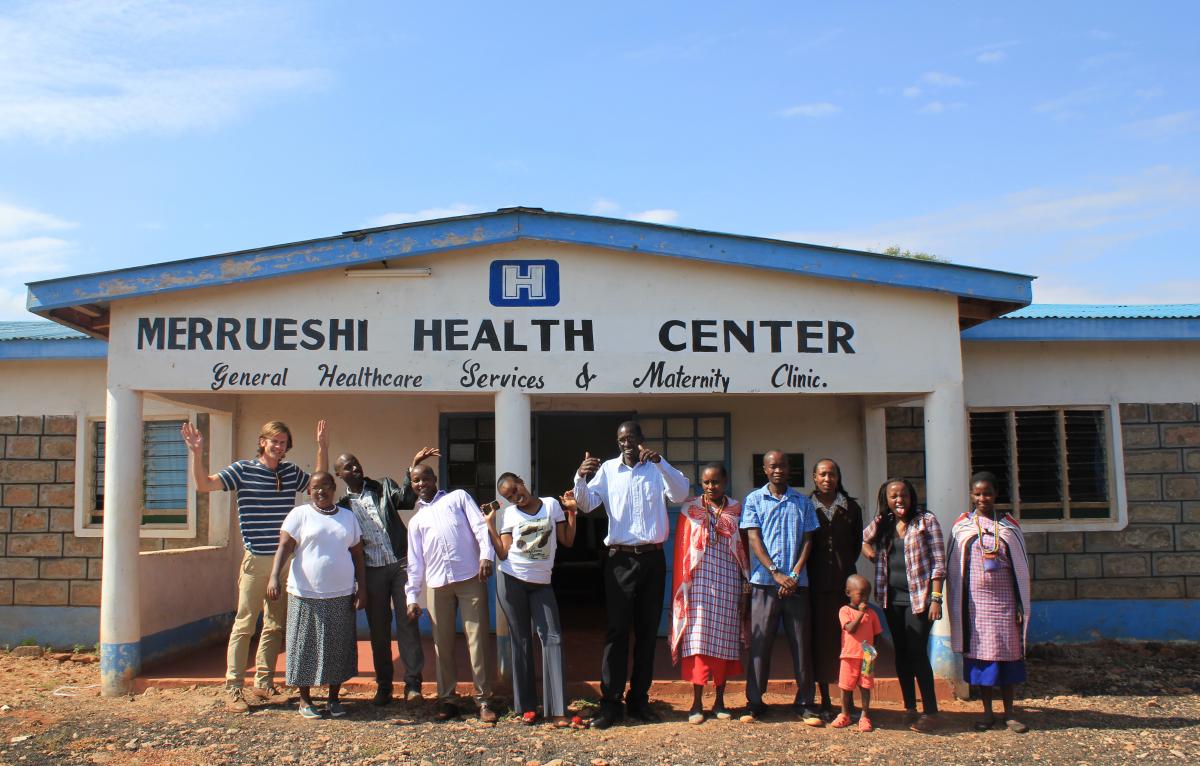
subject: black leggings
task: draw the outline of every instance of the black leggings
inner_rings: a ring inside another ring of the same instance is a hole
[[[928,641],[933,623],[925,614],[914,614],[908,604],[898,605],[892,604],[884,611],[894,645],[896,670],[903,697],[904,705],[907,710],[913,710],[917,708],[914,680],[919,687],[925,714],[936,714],[938,710],[933,673],[928,654]]]

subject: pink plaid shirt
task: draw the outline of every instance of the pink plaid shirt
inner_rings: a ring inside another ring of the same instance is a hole
[[[911,602],[911,609],[914,614],[924,613],[928,605],[932,580],[946,578],[946,558],[943,534],[935,515],[927,510],[921,510],[913,522],[908,524],[904,540],[905,563]],[[876,548],[877,555],[875,565],[875,588],[876,600],[883,608],[887,608],[888,590],[888,548],[872,543]],[[870,542],[875,538],[878,516],[863,531],[863,542]]]

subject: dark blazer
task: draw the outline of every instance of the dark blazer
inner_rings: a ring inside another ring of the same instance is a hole
[[[861,553],[863,524],[862,509],[854,499],[847,497],[847,509],[836,508],[831,522],[819,508],[815,511],[821,527],[812,534],[812,549],[807,564],[809,586],[813,591],[834,592],[844,591],[846,579],[856,572],[856,563]]]
[[[406,562],[407,557],[408,539],[407,528],[397,511],[414,508],[416,497],[407,478],[402,484],[398,484],[391,478],[385,477],[380,481],[365,477],[363,490],[372,494],[383,517],[387,534],[391,543],[393,553],[399,561]],[[351,495],[347,493],[337,501],[338,505],[350,508]]]

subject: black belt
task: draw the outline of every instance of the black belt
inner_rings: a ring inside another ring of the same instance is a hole
[[[647,543],[636,545],[613,545],[609,546],[609,554],[611,555],[616,552],[627,553],[638,555],[663,550],[663,543]]]

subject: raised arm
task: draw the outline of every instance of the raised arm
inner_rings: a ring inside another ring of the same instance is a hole
[[[210,492],[225,489],[219,475],[209,473],[203,454],[203,437],[199,430],[186,420],[181,427],[181,435],[189,451],[189,461],[193,478],[197,491]]]
[[[328,472],[329,468],[328,455],[328,448],[329,444],[328,435],[326,427],[326,421],[324,419],[317,421],[316,432],[317,450],[315,467],[315,471],[320,472]]]
[[[497,503],[493,502],[481,507],[481,512],[485,510],[484,517],[487,524],[488,532],[494,548],[496,556],[499,560],[506,560],[512,541],[512,534],[501,535],[496,527],[496,516],[498,512]]]
[[[589,452],[585,452],[585,456],[576,475],[573,490],[573,495],[578,511],[587,514],[603,503],[603,497],[607,490],[606,477],[599,459],[591,456]]]
[[[575,503],[573,490],[569,490],[559,499],[563,509],[565,520],[556,524],[556,533],[559,544],[568,547],[572,546],[576,535],[577,527],[577,508]]]

